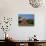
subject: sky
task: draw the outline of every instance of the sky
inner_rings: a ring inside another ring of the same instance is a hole
[[[26,19],[34,19],[34,15],[32,14],[19,14],[19,16],[24,17]]]

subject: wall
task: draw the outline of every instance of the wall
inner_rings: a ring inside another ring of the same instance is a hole
[[[44,23],[46,22],[44,20],[46,19],[44,19],[46,14],[45,11],[46,13],[46,8],[42,7],[44,8],[39,7],[41,8],[36,8],[36,9],[31,7],[28,1],[29,0],[18,0],[20,1],[16,0],[0,0],[0,16],[3,17],[4,16],[9,17],[13,17],[13,20],[12,25],[10,31],[8,31],[9,36],[14,38],[13,39],[17,38],[15,39],[17,40],[26,40],[30,38],[28,37],[32,37],[35,33],[37,35],[37,39],[42,40],[46,39],[45,38],[45,33],[44,35],[45,31],[45,30],[44,26],[45,27]],[[17,17],[18,18],[17,14],[19,13],[33,13],[35,16],[35,26],[27,27],[19,27],[17,21],[18,23],[18,21]],[[2,37],[1,35],[0,39],[2,39]],[[1,32],[2,32],[2,31],[1,30]]]

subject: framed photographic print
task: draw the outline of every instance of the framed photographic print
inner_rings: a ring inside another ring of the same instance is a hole
[[[34,26],[34,14],[18,14],[18,25],[21,26]]]

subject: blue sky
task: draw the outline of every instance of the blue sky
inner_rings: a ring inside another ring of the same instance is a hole
[[[24,17],[26,19],[34,19],[34,15],[32,14],[19,14],[19,16]]]

